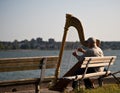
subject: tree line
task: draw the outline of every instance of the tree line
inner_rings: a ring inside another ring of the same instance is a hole
[[[48,41],[43,41],[43,39],[39,37],[35,39],[33,37],[31,40],[27,40],[27,39],[21,41],[15,40],[13,42],[1,41],[0,42],[0,50],[8,50],[23,49],[33,49],[48,50],[55,50],[60,49],[61,45],[61,42],[56,42],[53,38],[49,38]],[[103,42],[102,40],[101,44],[101,48],[104,49],[120,49],[120,43],[119,41],[117,42],[114,41],[110,42],[111,41],[107,42]],[[65,49],[74,49],[80,46],[83,46],[79,44],[81,43],[77,41],[75,42],[66,42],[65,47]]]

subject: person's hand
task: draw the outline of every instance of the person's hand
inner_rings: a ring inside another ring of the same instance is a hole
[[[77,54],[75,50],[72,54],[73,56],[77,56]]]
[[[77,51],[84,53],[86,51],[82,48],[78,48]]]

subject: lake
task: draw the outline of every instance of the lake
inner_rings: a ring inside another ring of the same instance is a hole
[[[0,58],[7,58],[22,57],[27,57],[42,56],[54,56],[59,55],[59,50],[10,50],[6,51],[0,51]],[[27,71],[21,72],[23,71],[9,72],[10,73],[6,72],[1,72],[0,75],[0,80],[12,80],[16,79],[29,78],[34,78],[34,77],[36,78],[40,76],[40,71],[38,70],[34,70],[36,71]],[[77,61],[75,57],[72,56],[72,54],[73,50],[65,50],[63,55],[61,67],[60,77],[64,75],[74,64],[76,64]],[[110,69],[112,72],[119,71],[120,69],[119,65],[120,67],[119,61],[120,63],[120,50],[105,50],[103,51],[105,56],[117,56],[117,57],[116,61],[114,65],[110,67]],[[49,75],[53,74],[51,70],[46,70],[45,74],[46,72],[46,75],[50,76]],[[120,76],[119,73],[118,76]]]

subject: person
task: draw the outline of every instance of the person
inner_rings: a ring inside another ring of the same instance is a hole
[[[74,55],[77,59],[78,60],[80,61],[78,62],[83,62],[81,61],[85,58],[83,57],[100,57],[104,56],[103,52],[100,48],[100,47],[97,46],[97,39],[96,39],[92,37],[88,38],[85,42],[87,45],[88,49],[86,50],[82,49],[84,48],[80,48],[76,49],[73,53],[73,57]],[[83,80],[84,82],[85,87],[88,88],[94,88],[94,86],[90,79],[88,78]],[[104,69],[104,67],[99,67],[101,68],[96,67],[92,68],[93,67],[89,68],[88,67],[87,73],[89,73],[99,71],[103,71]],[[79,75],[84,73],[85,69],[86,68],[82,68],[78,69],[77,71],[75,71],[74,75]],[[78,82],[79,81],[73,81],[72,86],[74,90],[77,86]],[[78,55],[78,51],[84,53],[82,55]]]

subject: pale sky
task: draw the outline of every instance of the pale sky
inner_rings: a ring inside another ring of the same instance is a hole
[[[46,42],[49,38],[53,38],[57,41],[62,41],[63,31],[64,33],[65,17],[66,13],[72,14],[73,15],[79,19],[82,23],[85,35],[85,39],[92,36],[97,38],[101,40],[102,41],[120,41],[120,0],[0,0],[0,41],[13,41],[16,39],[19,41],[26,39],[31,40],[32,38],[36,39],[38,37],[42,37]],[[78,37],[76,29],[74,27],[70,27],[69,32],[67,39],[67,40],[74,41],[78,41]]]

